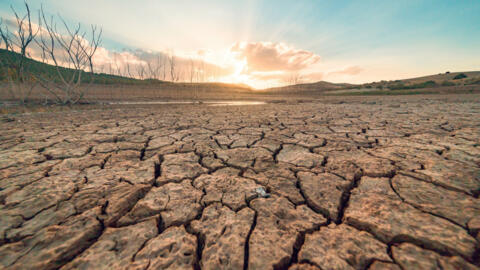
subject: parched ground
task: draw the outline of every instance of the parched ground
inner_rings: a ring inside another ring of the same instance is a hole
[[[480,253],[480,99],[478,95],[467,95],[458,98],[416,97],[353,98],[343,102],[323,102],[214,107],[205,105],[119,106],[93,110],[22,115],[6,118],[0,124],[0,268],[13,269],[343,269],[478,269]]]

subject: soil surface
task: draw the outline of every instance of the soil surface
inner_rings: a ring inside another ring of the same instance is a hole
[[[5,116],[0,123],[0,268],[11,269],[361,269],[479,269],[480,245],[480,99],[478,95],[466,95],[461,97],[377,97],[373,99],[347,98],[340,100],[245,106],[169,105],[100,107],[94,110],[52,112]]]

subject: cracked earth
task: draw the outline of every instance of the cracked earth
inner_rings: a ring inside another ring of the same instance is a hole
[[[0,268],[11,269],[334,269],[479,269],[480,245],[480,106],[477,95],[463,100],[421,99],[413,101],[398,97],[387,97],[375,102],[275,104],[254,106],[211,107],[204,105],[127,106],[87,111],[47,113],[15,116],[15,122],[0,122]],[[262,187],[270,196],[259,196],[257,189]]]

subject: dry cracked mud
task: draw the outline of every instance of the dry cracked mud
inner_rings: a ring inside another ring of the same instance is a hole
[[[348,269],[480,269],[480,96],[466,96],[462,98],[424,97],[393,97],[362,100],[351,98],[343,102],[314,102],[222,107],[202,105],[184,105],[107,107],[96,110],[16,115],[13,121],[0,121],[0,269]],[[269,195],[263,196],[258,190],[265,190]]]

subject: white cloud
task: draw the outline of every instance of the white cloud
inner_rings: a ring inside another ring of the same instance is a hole
[[[245,59],[247,63],[247,67],[249,72],[261,71],[265,72],[266,71],[298,71],[308,67],[320,61],[320,56],[308,51],[296,49],[289,46],[283,43],[263,42],[240,42],[233,45],[230,50],[237,55],[238,59]]]

